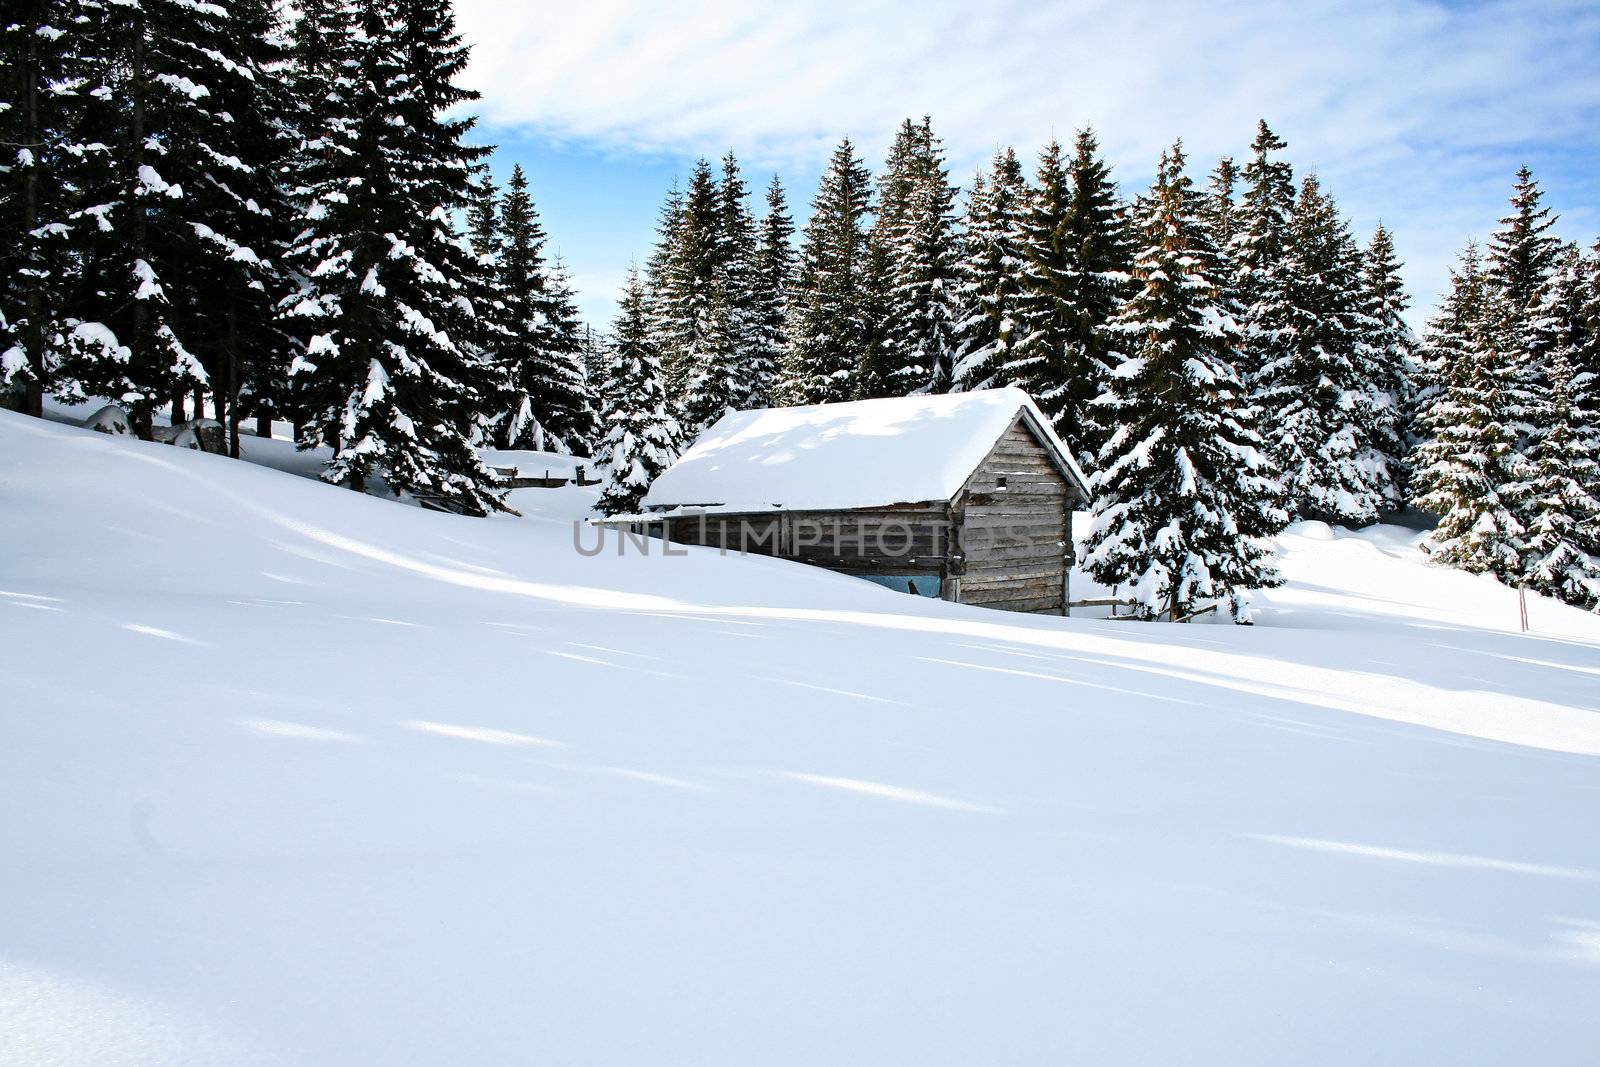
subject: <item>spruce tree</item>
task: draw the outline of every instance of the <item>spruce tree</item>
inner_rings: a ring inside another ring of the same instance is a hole
[[[620,304],[612,341],[606,351],[606,388],[602,391],[604,435],[596,453],[596,466],[605,481],[598,507],[607,514],[635,513],[651,482],[674,461],[679,432],[667,410],[658,352],[652,340],[643,291],[636,273],[631,271]]]
[[[1371,400],[1367,408],[1367,437],[1380,462],[1393,476],[1380,484],[1386,511],[1401,507],[1406,499],[1409,470],[1405,462],[1416,436],[1413,426],[1416,362],[1416,340],[1403,315],[1410,304],[1401,279],[1401,267],[1389,232],[1380,222],[1362,258],[1361,295],[1366,320],[1363,360]]]
[[[1234,272],[1230,288],[1239,305],[1244,335],[1239,368],[1247,383],[1253,386],[1262,368],[1284,355],[1288,316],[1288,254],[1294,199],[1293,172],[1289,164],[1275,157],[1287,145],[1262,120],[1251,147],[1252,157],[1240,171],[1245,183],[1233,243],[1228,252]]]
[[[1507,325],[1511,331],[1508,341],[1516,350],[1525,352],[1532,349],[1541,306],[1560,252],[1560,241],[1548,232],[1557,220],[1542,203],[1542,192],[1528,167],[1519,168],[1511,202],[1511,212],[1500,219],[1500,226],[1491,238],[1488,255],[1489,278],[1500,291]]]
[[[1259,368],[1256,401],[1270,415],[1271,425],[1266,435],[1270,457],[1282,477],[1292,514],[1355,526],[1373,522],[1392,498],[1395,478],[1369,436],[1380,402],[1366,365],[1365,339],[1371,331],[1362,302],[1359,252],[1335,206],[1314,175],[1307,175],[1294,208],[1285,259],[1278,339],[1273,359]]]
[[[1085,443],[1079,422],[1084,412],[1071,409],[1069,397],[1072,371],[1067,362],[1068,341],[1073,335],[1073,310],[1069,302],[1072,255],[1065,229],[1071,202],[1070,182],[1059,143],[1052,141],[1043,149],[1023,226],[1024,265],[1021,274],[1021,292],[1017,300],[1020,328],[1011,365],[1012,380],[1031,394],[1075,455],[1083,455]],[[1098,391],[1099,379],[1092,381]]]
[[[1203,201],[1202,219],[1230,274],[1231,282],[1233,242],[1240,229],[1240,206],[1237,201],[1239,171],[1232,157],[1222,157],[1209,177],[1207,191]]]
[[[1567,350],[1557,349],[1551,354],[1548,365],[1543,424],[1528,451],[1528,483],[1522,506],[1526,534],[1522,572],[1527,585],[1539,592],[1587,609],[1600,606],[1600,411],[1596,411],[1594,385],[1574,370]]]
[[[1518,516],[1524,509],[1528,473],[1514,420],[1515,395],[1520,386],[1517,362],[1508,342],[1514,333],[1511,313],[1498,289],[1489,284],[1479,266],[1476,249],[1469,246],[1453,279],[1452,292],[1432,322],[1424,348],[1432,382],[1424,423],[1427,436],[1414,453],[1411,489],[1416,506],[1440,516],[1426,546],[1434,560],[1473,572],[1489,572],[1512,583],[1523,573],[1525,529]]]
[[[959,319],[957,283],[960,246],[955,226],[954,203],[957,190],[949,182],[940,144],[931,129],[931,120],[926,117],[919,123],[904,121],[891,151],[887,171],[879,183],[879,211],[869,238],[881,257],[883,313],[881,337],[857,382],[858,396],[898,396],[918,392],[946,392],[951,385]]]
[[[748,192],[733,154],[725,156],[720,180],[709,182],[709,168],[697,168],[686,205],[684,242],[679,249],[685,256],[677,278],[693,285],[697,297],[692,318],[700,323],[698,336],[680,369],[680,420],[686,433],[693,436],[730,410],[752,406],[752,399],[764,391],[769,374],[760,361],[763,350],[756,298],[756,238],[754,221],[746,203]],[[709,211],[703,214],[699,208],[702,189],[713,199]],[[695,254],[703,248],[703,259]]]
[[[546,326],[546,356],[552,371],[542,378],[532,397],[535,414],[553,436],[556,450],[583,457],[593,453],[599,428],[597,411],[587,370],[588,329],[581,319],[569,270],[557,255],[549,263],[542,297],[543,315]]]
[[[392,489],[450,509],[482,514],[504,506],[474,448],[479,418],[499,398],[503,380],[469,343],[475,332],[473,295],[466,289],[477,268],[470,247],[452,228],[451,217],[469,206],[473,169],[484,152],[463,143],[473,120],[444,116],[477,95],[452,85],[468,54],[456,33],[447,0],[387,0],[378,4],[329,4],[319,34],[331,50],[332,84],[312,142],[320,146],[298,173],[299,232],[285,256],[299,274],[300,290],[284,302],[285,315],[303,332],[304,348],[293,369],[306,386],[311,415],[305,444],[333,449],[323,479],[361,491],[380,476]]]
[[[524,171],[516,164],[497,208],[498,229],[490,230],[491,211],[483,206],[474,211],[476,239],[498,252],[492,289],[493,301],[482,301],[503,325],[491,354],[511,388],[496,424],[496,439],[505,448],[532,448],[581,455],[589,448],[592,425],[586,397],[586,379],[582,364],[582,337],[571,297],[553,264],[545,259],[546,236],[530,194]]]
[[[790,341],[780,391],[782,404],[817,404],[851,399],[856,365],[869,337],[868,250],[864,223],[871,206],[872,186],[869,172],[856,156],[853,145],[846,139],[836,148],[813,203],[813,216],[806,226],[791,300],[788,327]]]
[[[1237,331],[1221,305],[1220,257],[1201,218],[1203,199],[1185,175],[1181,143],[1163,156],[1155,185],[1139,205],[1139,231],[1144,244],[1133,265],[1134,292],[1112,325],[1121,357],[1101,402],[1117,427],[1100,452],[1093,481],[1095,515],[1083,556],[1084,566],[1101,584],[1129,589],[1143,618],[1182,618],[1207,599],[1226,598],[1236,622],[1250,621],[1243,591],[1279,583],[1265,539],[1281,527],[1284,517],[1276,502],[1279,493],[1255,433],[1238,414],[1244,405],[1243,385],[1230,362]]]
[[[96,230],[93,218],[77,215],[79,190],[109,147],[94,139],[89,116],[101,107],[97,94],[110,67],[96,70],[89,60],[104,50],[94,39],[105,31],[100,4],[70,0],[21,0],[11,15],[0,21],[0,44],[7,58],[0,116],[0,211],[7,239],[0,243],[0,386],[14,389],[25,413],[42,416],[44,395],[57,387],[61,361],[76,335],[87,341],[105,332],[73,321],[79,260],[73,248]],[[113,352],[100,351],[97,358],[115,358],[115,338],[108,338]]]
[[[246,114],[236,124],[228,106],[252,106],[254,78],[266,76],[254,51],[261,40],[246,34],[234,9],[174,0],[126,0],[104,7],[102,20],[76,42],[101,72],[110,91],[91,108],[110,151],[100,156],[99,173],[84,175],[82,216],[94,220],[93,237],[80,248],[85,266],[85,316],[107,324],[127,354],[107,359],[103,349],[84,349],[65,362],[73,396],[110,396],[127,405],[136,434],[149,439],[157,406],[206,386],[209,377],[200,357],[228,333],[226,308],[215,304],[216,292],[233,293],[261,277],[270,250],[262,247],[250,204],[250,190],[270,191],[270,175],[260,173],[255,146],[240,142],[257,121]]]
[[[959,352],[955,377],[959,389],[983,389],[1011,384],[1015,375],[1013,365],[1021,320],[1022,274],[1026,257],[1024,222],[1029,210],[1030,192],[1023,169],[1014,151],[1008,148],[995,155],[988,176],[978,175],[968,197],[965,250],[958,289],[963,316],[958,331]]]
[[[1068,440],[1079,439],[1079,451],[1093,457],[1113,428],[1103,425],[1094,406],[1113,361],[1108,328],[1126,294],[1134,250],[1125,209],[1119,200],[1108,167],[1100,157],[1094,131],[1086,129],[1077,134],[1073,159],[1067,169],[1073,190],[1061,231],[1069,266],[1062,283],[1069,316],[1065,341],[1066,391],[1057,424]]]
[[[216,79],[209,103],[224,118],[220,125],[233,156],[202,172],[185,192],[200,201],[199,210],[209,222],[196,229],[201,240],[186,284],[197,310],[199,353],[212,382],[217,416],[227,427],[231,455],[240,455],[239,426],[248,402],[261,414],[271,410],[270,394],[281,388],[293,351],[276,308],[287,287],[279,256],[289,237],[289,206],[280,181],[288,151],[287,116],[292,103],[280,82],[289,56],[277,8],[270,0],[236,0],[226,8],[225,37],[233,46],[228,58],[236,76]]]
[[[1590,253],[1579,267],[1588,281],[1583,287],[1580,338],[1575,347],[1573,361],[1576,371],[1590,376],[1600,390],[1600,240],[1597,240]]]
[[[789,298],[795,267],[795,251],[792,243],[794,227],[779,178],[775,174],[769,184],[766,195],[766,210],[760,225],[756,255],[754,304],[758,341],[751,380],[754,388],[748,400],[750,407],[768,407],[774,403],[781,367],[788,350],[787,318]]]
[[[696,419],[725,399],[719,387],[727,381],[720,372],[729,341],[728,325],[721,306],[721,207],[716,178],[707,159],[700,159],[695,166],[677,218],[672,253],[664,265],[661,286],[655,297],[663,335],[659,337],[669,399],[686,431],[692,435],[701,427]]]

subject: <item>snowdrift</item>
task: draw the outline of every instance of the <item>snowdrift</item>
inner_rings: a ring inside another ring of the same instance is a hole
[[[1425,567],[1408,531],[1298,527],[1281,541],[1286,587],[1260,597],[1254,629],[1027,618],[921,599],[777,560],[578,552],[571,523],[592,501],[591,489],[517,490],[519,518],[469,519],[412,509],[299,478],[283,443],[249,441],[269,467],[0,414],[0,627],[7,691],[0,715],[0,1062],[8,1064],[974,1064],[1587,1063],[1600,1038],[1600,619],[1537,599],[1531,635],[1518,633],[1515,594],[1491,581]]]

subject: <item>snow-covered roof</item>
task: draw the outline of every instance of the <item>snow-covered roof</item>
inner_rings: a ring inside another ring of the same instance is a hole
[[[1083,486],[1084,477],[1029,396],[1020,389],[1006,388],[942,395],[927,395],[811,406],[731,412],[701,434],[692,447],[652,484],[644,500],[645,508],[694,507],[729,513],[772,510],[829,510],[952,499],[1021,412],[1069,477]]]

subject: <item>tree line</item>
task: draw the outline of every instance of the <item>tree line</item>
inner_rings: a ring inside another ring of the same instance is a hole
[[[301,446],[327,449],[326,480],[360,490],[374,485],[479,515],[504,506],[480,447],[544,448],[597,457],[609,513],[634,510],[649,483],[703,429],[728,410],[1017,385],[1030,392],[1090,477],[1096,499],[1085,564],[1098,581],[1130,590],[1146,613],[1180,614],[1206,598],[1228,598],[1242,618],[1241,590],[1277,581],[1262,541],[1297,517],[1361,526],[1411,503],[1441,516],[1431,543],[1438,559],[1592,606],[1600,588],[1595,451],[1600,259],[1555,241],[1537,185],[1525,171],[1486,256],[1470,247],[1422,343],[1411,335],[1392,235],[1380,225],[1363,246],[1315,173],[1297,177],[1265,121],[1241,159],[1224,158],[1197,185],[1180,142],[1164,153],[1148,191],[1124,198],[1091,130],[1046,146],[1030,169],[1007,148],[960,190],[928,118],[903,122],[876,176],[848,139],[836,148],[798,232],[777,177],[754,196],[734,156],[699,163],[662,206],[654,249],[625,287],[606,337],[583,326],[520,169],[496,191],[455,80],[468,59],[447,0],[305,0],[291,15],[274,0],[22,0],[3,34],[7,67],[0,205],[16,238],[0,249],[0,370],[24,409],[40,413],[44,397],[116,399],[147,438],[162,407],[177,423],[209,402],[237,455],[241,422],[291,421]]]
[[[292,421],[300,445],[330,450],[324,479],[359,490],[374,484],[478,515],[504,506],[478,446],[544,447],[587,454],[597,428],[589,378],[594,352],[563,270],[545,251],[545,236],[520,170],[499,196],[486,177],[488,147],[471,143],[473,119],[456,116],[476,95],[454,85],[468,58],[448,0],[300,0],[292,13],[274,0],[20,0],[2,27],[8,80],[0,121],[8,241],[0,251],[0,367],[24,410],[41,414],[44,397],[111,399],[126,407],[136,433],[148,439],[159,408],[178,422],[210,403],[238,455],[240,422]]]

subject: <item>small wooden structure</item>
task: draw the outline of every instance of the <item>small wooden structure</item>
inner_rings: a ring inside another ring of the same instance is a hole
[[[1088,499],[1084,477],[1033,401],[1019,389],[997,390],[731,413],[705,432],[688,452],[650,487],[641,515],[619,517],[612,522],[653,529],[673,542],[791,558],[905,591],[1007,610],[1063,615],[1068,605],[1073,510]]]

